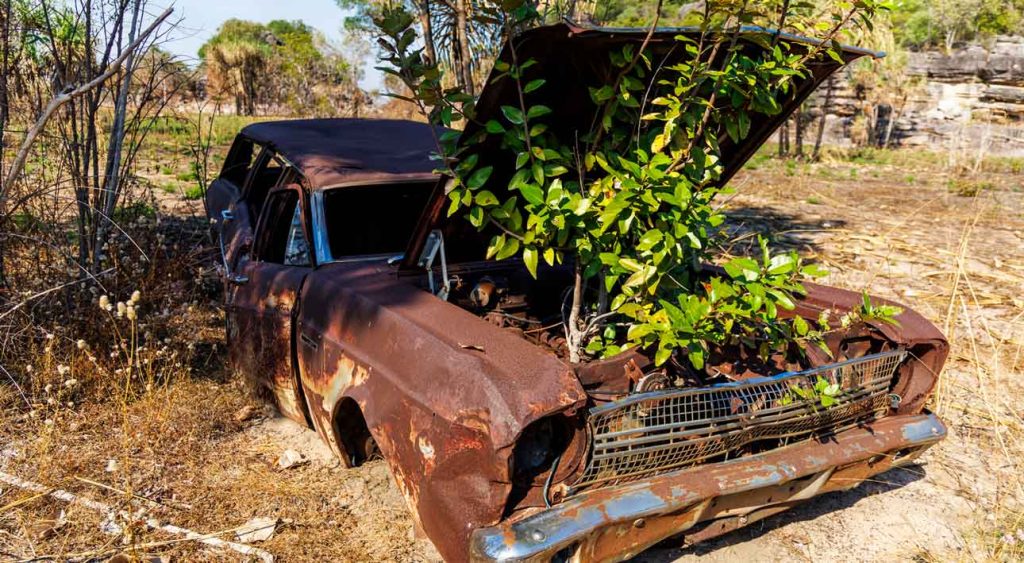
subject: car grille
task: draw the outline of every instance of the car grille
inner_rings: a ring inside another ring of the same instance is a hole
[[[692,465],[713,458],[726,458],[743,447],[765,439],[779,441],[805,437],[817,432],[831,431],[883,414],[891,406],[888,392],[896,369],[907,355],[904,350],[894,350],[799,372],[791,372],[702,388],[677,389],[636,394],[619,401],[591,409],[588,425],[593,442],[586,470],[570,489],[570,493],[595,484],[611,484],[640,478],[670,469]],[[832,390],[831,400],[811,391],[820,378],[829,384],[838,384],[839,391]]]

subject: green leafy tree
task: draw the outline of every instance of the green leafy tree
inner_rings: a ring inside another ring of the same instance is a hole
[[[745,140],[756,117],[782,112],[778,99],[790,93],[794,78],[808,72],[808,62],[827,57],[842,60],[832,45],[850,22],[867,22],[882,6],[869,0],[843,5],[817,25],[803,26],[823,39],[818,47],[791,44],[770,33],[741,36],[739,25],[768,24],[780,27],[802,21],[787,2],[756,7],[745,1],[706,2],[696,16],[700,34],[677,36],[678,47],[691,56],[653,72],[658,62],[650,50],[629,45],[610,56],[617,75],[610,83],[592,85],[590,95],[598,110],[591,130],[578,132],[579,143],[557,138],[549,128],[553,109],[543,104],[544,77],[532,74],[537,61],[520,59],[512,45],[512,60],[497,62],[491,81],[513,81],[520,103],[501,107],[501,117],[487,122],[479,135],[449,134],[440,139],[445,171],[452,179],[449,214],[463,214],[476,228],[493,230],[487,257],[500,260],[518,257],[535,277],[541,260],[550,265],[570,263],[575,271],[572,305],[566,328],[571,362],[615,354],[630,346],[650,351],[658,365],[674,357],[700,371],[714,350],[739,346],[757,351],[765,359],[802,341],[820,344],[820,330],[801,318],[782,315],[804,291],[800,279],[823,273],[793,253],[773,255],[761,240],[761,257],[725,260],[723,272],[706,272],[724,218],[714,202],[724,191],[720,139]],[[396,8],[384,11],[375,21],[382,35],[387,71],[402,79],[411,93],[406,97],[435,122],[447,126],[474,115],[472,98],[456,88],[444,88],[440,69],[422,58],[409,12]],[[502,24],[505,38],[538,19],[530,4],[512,1],[493,6],[484,15]],[[475,148],[488,136],[496,136],[516,170],[508,185],[492,185],[493,169]],[[768,47],[754,51],[741,47],[750,39]]]
[[[238,114],[254,115],[260,103],[291,110],[295,113],[333,114],[341,107],[361,103],[363,95],[356,83],[357,70],[319,32],[301,21],[276,20],[265,24],[235,19],[223,23],[217,33],[200,48],[199,56],[204,62],[209,88],[214,96],[234,98]]]

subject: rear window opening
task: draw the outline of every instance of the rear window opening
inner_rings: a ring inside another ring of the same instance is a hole
[[[435,182],[398,183],[335,188],[324,191],[323,200],[324,220],[331,257],[336,260],[359,256],[402,254],[408,245],[414,230],[434,188]]]
[[[247,177],[257,158],[259,151],[252,141],[239,135],[234,142],[227,156],[221,172],[220,177],[234,183],[239,189],[243,186]]]

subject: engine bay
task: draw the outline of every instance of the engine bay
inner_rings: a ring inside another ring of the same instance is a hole
[[[703,387],[804,370],[849,358],[854,358],[888,349],[887,342],[869,329],[859,333],[836,334],[826,340],[832,352],[831,357],[815,346],[774,354],[765,361],[755,351],[740,346],[726,347],[712,351],[704,369],[696,370],[682,357],[673,355],[663,366],[654,366],[652,359],[641,350],[629,350],[609,358],[590,358],[574,367],[583,387],[596,402],[613,401],[630,394],[668,389]],[[520,264],[489,262],[454,266],[447,271],[446,300],[494,325],[566,359],[569,354],[565,333],[565,324],[570,312],[574,276],[570,267],[541,268],[536,280]],[[424,279],[421,285],[427,290],[431,282]]]

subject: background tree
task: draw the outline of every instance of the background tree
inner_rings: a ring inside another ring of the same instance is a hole
[[[216,34],[199,49],[198,55],[205,65],[208,93],[213,96],[231,96],[235,101],[235,106],[237,114],[254,115],[258,101],[258,89],[261,73],[271,55],[271,44],[278,42],[262,24],[232,18],[220,26]]]
[[[199,49],[199,56],[203,60],[209,94],[214,97],[233,99],[238,114],[254,115],[263,108],[285,113],[328,116],[345,112],[356,113],[365,100],[365,96],[358,87],[356,70],[322,34],[301,21],[276,20],[266,24],[233,19],[221,25],[216,34]]]
[[[893,28],[900,30],[897,39],[900,44],[915,49],[935,48],[940,47],[949,52],[957,42],[975,39],[981,39],[1001,34],[1020,34],[1024,28],[1024,0],[905,0],[897,5],[892,14]]]

